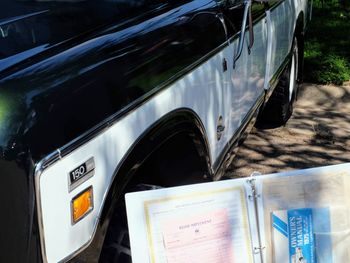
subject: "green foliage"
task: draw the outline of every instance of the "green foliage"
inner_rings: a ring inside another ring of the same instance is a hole
[[[331,84],[331,83],[339,85],[346,81],[350,80],[350,36],[348,32],[350,28],[350,12],[344,7],[333,1],[325,1],[323,4],[320,0],[315,1],[313,17],[309,30],[305,45],[305,81],[314,82],[324,84]]]
[[[350,79],[350,74],[348,65],[347,61],[343,58],[335,55],[329,54],[321,60],[319,64],[319,67],[313,74],[314,79],[318,81],[320,83],[327,84],[332,83],[337,85],[341,85],[344,81],[346,81]]]

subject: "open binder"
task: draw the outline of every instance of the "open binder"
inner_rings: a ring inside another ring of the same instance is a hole
[[[126,195],[126,201],[132,257],[134,263],[187,262],[229,263],[234,262],[288,262],[292,263],[333,262],[350,262],[350,164],[339,165],[266,175],[253,174],[251,177],[132,193]]]

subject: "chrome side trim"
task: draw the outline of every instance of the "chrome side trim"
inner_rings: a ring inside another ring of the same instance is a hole
[[[47,257],[45,245],[44,230],[43,222],[41,201],[40,190],[40,178],[42,174],[46,167],[46,163],[51,164],[53,160],[54,161],[58,161],[57,156],[59,156],[59,153],[56,149],[56,151],[50,154],[39,162],[35,167],[34,174],[34,179],[35,193],[37,209],[38,224],[40,240],[41,251],[42,255],[42,259],[44,263],[47,263]]]
[[[244,2],[245,8],[244,6],[243,22],[241,28],[238,47],[234,55],[233,66],[235,69],[235,64],[238,59],[240,58],[243,48],[243,44],[245,40],[245,34],[247,30],[248,27],[249,29],[249,26],[247,26],[247,22],[248,12],[250,8],[251,4],[251,1],[249,0],[245,0]]]
[[[12,23],[25,19],[41,14],[51,11],[49,10],[42,10],[44,11],[40,11],[24,15],[8,18],[1,20],[0,21],[0,26],[3,26],[7,24]]]
[[[224,18],[222,13],[217,14],[216,16],[220,21],[223,27],[225,34],[226,38],[228,38],[228,32],[227,27],[225,23]]]

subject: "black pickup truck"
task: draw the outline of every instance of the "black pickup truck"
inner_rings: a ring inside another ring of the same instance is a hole
[[[306,0],[275,0],[260,2],[247,0],[1,0],[0,17],[0,200],[2,207],[0,222],[0,262],[130,262],[123,194],[146,185],[171,186],[220,178],[233,157],[232,150],[259,116],[260,120],[284,124],[291,115],[298,85],[302,78],[303,45],[305,29],[310,16],[310,6]]]

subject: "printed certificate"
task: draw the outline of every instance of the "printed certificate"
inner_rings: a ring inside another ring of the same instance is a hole
[[[131,227],[130,231],[136,233],[130,236],[135,236],[139,233],[138,241],[130,242],[140,244],[137,248],[138,252],[147,250],[147,258],[149,263],[182,263],[195,262],[218,263],[241,263],[253,262],[252,238],[250,229],[245,192],[242,182],[237,186],[228,187],[228,183],[222,182],[211,184],[197,185],[178,188],[161,189],[148,194],[147,192],[127,195],[128,215],[132,206],[142,212],[138,218],[128,218]],[[141,257],[133,254],[133,262],[145,263],[145,256]],[[136,220],[145,224],[138,224],[130,222]],[[141,237],[140,233],[146,233],[146,238]]]
[[[173,196],[162,199],[145,202],[145,208],[148,233],[148,238],[151,254],[151,263],[170,262],[182,263],[193,262],[201,262],[205,258],[207,263],[244,262],[249,262],[252,260],[249,255],[251,254],[250,237],[247,215],[247,210],[244,197],[243,189],[235,188],[229,188],[211,192],[204,192],[186,196]]]
[[[163,223],[162,232],[167,261],[168,263],[187,262],[204,262],[227,263],[233,262],[234,257],[233,252],[232,235],[228,212],[225,208],[220,210],[211,212],[207,212],[204,214],[176,219],[172,219]]]

